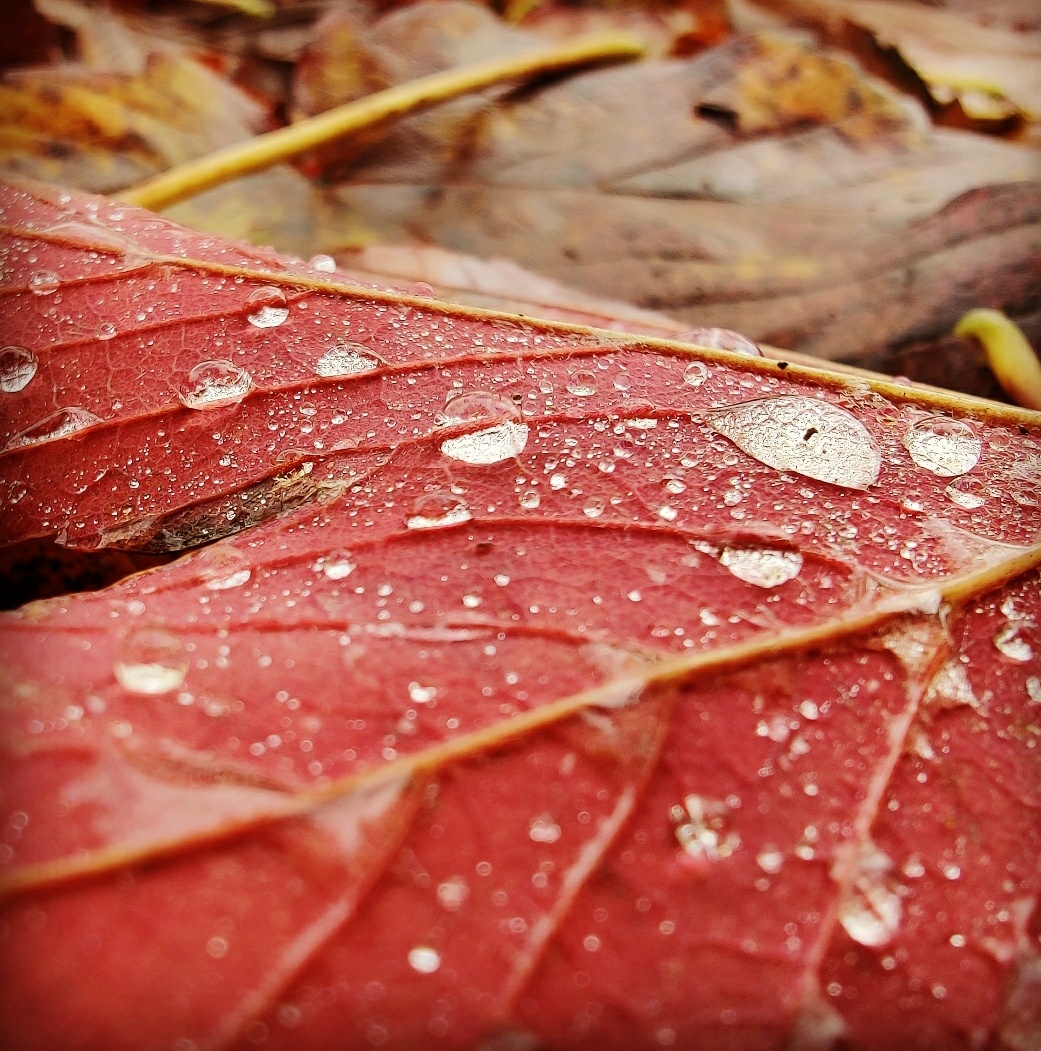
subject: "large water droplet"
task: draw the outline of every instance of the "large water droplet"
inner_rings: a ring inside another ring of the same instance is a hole
[[[60,280],[57,274],[51,271],[44,270],[34,273],[29,280],[29,288],[33,294],[42,296],[52,294],[57,290],[60,285]]]
[[[529,430],[526,424],[514,422],[519,414],[515,405],[508,399],[486,392],[478,391],[460,395],[450,400],[438,421],[442,425],[451,425],[483,419],[498,419],[504,421],[488,428],[445,440],[440,447],[443,455],[473,465],[491,465],[517,456],[526,446]]]
[[[472,516],[465,503],[453,495],[446,493],[432,493],[418,499],[414,506],[413,515],[405,521],[408,528],[415,529],[440,528],[462,523],[471,520]]]
[[[528,509],[535,509],[539,507],[541,501],[538,493],[533,490],[527,490],[518,495],[518,501],[521,507]]]
[[[286,321],[289,315],[286,296],[280,288],[273,286],[264,286],[253,291],[246,298],[247,319],[253,326],[263,329],[277,327]]]
[[[212,360],[203,362],[195,366],[181,385],[178,394],[179,399],[186,408],[202,410],[235,403],[242,400],[252,388],[252,378],[248,372],[226,360]]]
[[[382,364],[386,364],[384,360],[364,346],[354,343],[346,343],[337,345],[323,354],[316,363],[315,370],[318,375],[325,377],[347,376],[372,371]]]
[[[878,947],[888,944],[898,932],[902,914],[901,897],[891,885],[888,874],[892,866],[890,859],[871,844],[862,848],[856,877],[844,895],[839,908],[839,920],[849,936],[859,944],[869,947]]]
[[[338,267],[335,260],[331,255],[320,253],[310,257],[309,264],[312,269],[325,273],[334,273]]]
[[[795,578],[801,570],[803,563],[803,556],[795,551],[748,547],[727,547],[720,553],[719,562],[734,576],[748,583],[764,588],[773,588]]]
[[[694,388],[702,386],[706,380],[708,375],[708,369],[702,362],[693,362],[685,367],[683,377],[684,383]]]
[[[38,367],[38,360],[35,354],[26,348],[18,346],[5,346],[0,351],[0,390],[6,393],[16,393],[25,388],[36,374]]]
[[[933,416],[918,421],[908,428],[903,440],[911,457],[917,465],[941,477],[951,477],[964,474],[973,469],[981,457],[982,443],[974,428],[969,423],[940,416]]]
[[[704,327],[688,330],[673,337],[678,342],[690,343],[698,346],[729,351],[752,357],[762,357],[761,350],[754,342],[741,334],[731,330],[720,328]]]
[[[40,444],[72,435],[102,421],[99,417],[85,409],[77,407],[61,409],[14,436],[6,445],[4,451]]]
[[[597,390],[597,380],[595,374],[587,370],[581,370],[571,374],[566,385],[567,390],[575,396],[586,397],[594,395]]]
[[[877,480],[881,466],[881,456],[865,426],[852,414],[825,401],[801,396],[781,396],[745,402],[709,414],[708,423],[748,454],[779,471],[792,471],[814,479],[854,489],[866,489]]]
[[[124,640],[113,669],[115,677],[122,687],[131,692],[144,695],[157,695],[167,693],[179,687],[184,683],[188,669],[188,659],[183,641],[175,634],[163,628],[152,627],[135,630]]]
[[[408,951],[408,961],[411,967],[420,974],[430,974],[435,972],[441,967],[441,958],[439,953],[433,948],[426,946],[417,946]]]
[[[240,550],[230,547],[215,546],[202,550],[195,558],[193,564],[199,577],[207,589],[217,591],[227,590],[241,586],[249,580],[252,574],[252,568],[248,557]]]

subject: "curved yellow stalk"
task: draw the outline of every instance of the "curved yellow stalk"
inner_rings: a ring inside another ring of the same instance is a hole
[[[184,164],[115,195],[124,202],[158,210],[197,193],[296,156],[346,134],[380,124],[497,83],[556,72],[591,63],[637,58],[644,53],[644,45],[631,35],[615,32],[585,37],[571,43],[452,69],[399,85]]]
[[[984,349],[989,365],[1003,390],[1019,404],[1031,409],[1041,409],[1041,363],[1020,328],[1003,313],[992,309],[979,308],[971,310],[962,317],[954,329],[955,335],[976,338]]]

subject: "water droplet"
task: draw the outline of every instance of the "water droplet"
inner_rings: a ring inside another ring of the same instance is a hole
[[[356,565],[351,558],[349,552],[341,550],[336,550],[326,555],[316,563],[315,569],[323,572],[326,577],[332,580],[339,580],[344,579],[356,569]]]
[[[325,254],[316,254],[308,261],[311,268],[320,272],[331,273],[336,271],[337,267],[336,261],[332,256]]]
[[[593,519],[600,517],[603,514],[605,507],[604,501],[598,498],[590,498],[585,501],[583,508],[583,512],[586,517]]]
[[[3,451],[7,451],[22,447],[37,445],[72,435],[102,421],[98,416],[82,408],[72,407],[59,410],[11,438]]]
[[[251,564],[247,556],[236,548],[217,545],[203,550],[196,556],[193,563],[197,573],[207,589],[217,591],[226,590],[238,587],[248,582],[252,574]]]
[[[933,416],[918,421],[908,428],[903,440],[911,457],[917,465],[941,477],[951,477],[965,474],[976,466],[981,456],[982,442],[971,425],[965,422],[941,416]]]
[[[676,825],[675,832],[676,839],[686,854],[692,858],[713,861],[728,857],[740,846],[740,838],[736,832],[725,829],[731,809],[728,803],[690,794],[684,798],[683,805],[673,805],[670,815]]]
[[[318,360],[315,366],[315,372],[322,377],[345,376],[372,371],[386,362],[376,354],[360,344],[347,343],[337,345],[323,354]]]
[[[469,895],[469,889],[465,880],[461,877],[450,877],[438,885],[437,896],[440,903],[445,909],[452,912],[457,911],[464,905]]]
[[[877,480],[881,466],[881,456],[865,426],[852,414],[825,401],[801,396],[782,396],[745,402],[709,414],[709,424],[745,452],[771,467],[849,488],[866,489]]]
[[[560,473],[555,473],[550,476],[550,486],[552,490],[557,491],[561,490],[566,486],[567,482],[566,476]]]
[[[554,843],[560,838],[561,829],[547,813],[532,819],[529,828],[529,837],[533,842],[544,843]]]
[[[528,439],[529,429],[526,424],[506,422],[478,431],[448,439],[442,442],[440,448],[442,453],[452,459],[476,466],[492,465],[518,456],[524,449]]]
[[[421,298],[431,299],[436,298],[436,292],[432,285],[426,282],[419,281],[409,285],[406,291],[410,295]]]
[[[986,484],[983,480],[969,475],[953,482],[945,488],[945,493],[950,500],[958,506],[966,510],[974,510],[984,505],[989,494]]]
[[[181,385],[178,393],[179,399],[184,406],[191,409],[206,409],[235,403],[242,400],[252,388],[252,378],[248,372],[226,360],[213,360],[203,362],[195,366]]]
[[[784,862],[784,854],[779,850],[774,847],[767,846],[760,851],[756,858],[756,862],[763,871],[769,874],[774,874],[780,871]]]
[[[108,341],[114,338],[117,334],[117,329],[115,325],[111,323],[105,322],[100,324],[97,330],[97,338],[102,341]]]
[[[178,688],[184,683],[188,669],[188,660],[183,641],[176,635],[166,629],[151,627],[135,630],[124,640],[113,669],[115,677],[121,686],[130,692],[145,695],[161,695]]]
[[[409,698],[413,703],[420,704],[429,704],[435,700],[438,692],[436,686],[426,686],[414,681],[409,683],[408,688]]]
[[[5,346],[0,351],[0,390],[6,393],[15,393],[24,389],[34,377],[38,368],[38,360],[35,354],[26,348],[18,346]]]
[[[734,576],[748,583],[764,588],[773,588],[797,577],[803,565],[803,557],[799,552],[793,551],[746,547],[727,547],[720,553],[719,562]]]
[[[253,326],[263,329],[277,327],[286,321],[289,315],[286,296],[280,288],[273,286],[264,286],[254,290],[247,296],[246,305],[248,310],[247,319]]]
[[[29,287],[32,293],[40,296],[49,295],[55,292],[58,288],[60,284],[60,279],[53,271],[40,271],[33,274],[29,281]]]
[[[223,958],[227,953],[229,949],[229,943],[227,939],[219,936],[214,936],[208,940],[206,947],[207,954],[215,959]]]
[[[567,390],[575,396],[586,397],[594,395],[597,390],[597,378],[591,371],[583,370],[571,374],[566,386]]]
[[[1031,644],[1021,633],[1021,623],[1009,623],[994,636],[993,641],[996,648],[1007,658],[1018,663],[1029,663],[1033,658],[1033,650]]]
[[[420,974],[430,974],[435,972],[441,967],[441,959],[439,953],[433,948],[426,946],[416,946],[409,951],[408,956],[409,965]]]
[[[538,493],[533,490],[528,490],[521,493],[518,498],[519,505],[526,509],[535,509],[539,507],[540,503],[540,497]]]
[[[407,519],[406,526],[411,529],[420,529],[446,527],[470,521],[472,516],[465,503],[453,495],[446,493],[432,493],[417,499],[413,509],[413,515]]]
[[[888,873],[893,864],[887,856],[869,843],[862,849],[856,877],[844,895],[839,908],[839,920],[849,936],[861,946],[878,947],[888,944],[898,932],[902,914],[902,903],[899,895],[889,882]]]
[[[708,369],[702,362],[694,362],[686,366],[683,376],[684,383],[694,388],[702,387],[708,376]]]
[[[761,351],[754,342],[741,334],[731,330],[720,328],[705,327],[688,330],[673,337],[678,342],[690,343],[697,346],[729,351],[751,357],[762,357]]]

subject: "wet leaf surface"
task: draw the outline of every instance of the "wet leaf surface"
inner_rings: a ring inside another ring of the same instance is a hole
[[[32,602],[0,620],[4,731],[0,1029],[14,1048],[691,1047],[1028,1047],[1037,1035],[1039,797],[1041,427],[1035,414],[735,353],[489,313],[349,284],[346,274],[186,231],[138,210],[38,186],[4,190],[4,307],[24,352],[3,358],[5,537],[56,535],[66,544],[179,549],[226,536],[102,591]]]

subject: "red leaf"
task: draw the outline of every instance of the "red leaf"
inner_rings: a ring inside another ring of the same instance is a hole
[[[10,1047],[726,1047],[1026,1047],[1036,1037],[1041,776],[1037,755],[1039,578],[1037,414],[822,374],[760,359],[477,312],[339,284],[305,266],[191,234],[130,208],[23,189],[5,192],[7,314],[37,372],[4,394],[8,449],[0,458],[8,535],[61,534],[66,542],[177,548],[238,529],[238,535],[103,591],[29,604],[0,623],[4,693],[5,910],[0,1024]],[[97,420],[40,442],[40,419],[75,408]],[[177,395],[211,361],[211,408]]]

